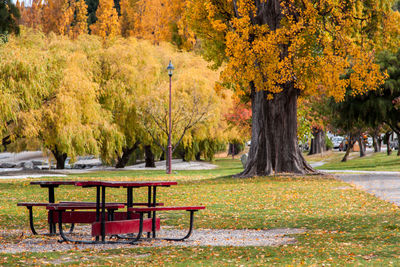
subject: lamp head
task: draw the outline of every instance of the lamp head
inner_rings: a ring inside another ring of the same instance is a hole
[[[170,76],[174,75],[173,74],[174,67],[173,66],[171,60],[169,62],[168,68],[167,66],[168,74]]]

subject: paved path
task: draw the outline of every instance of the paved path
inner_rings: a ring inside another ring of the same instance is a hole
[[[371,193],[382,199],[389,201],[396,204],[396,205],[400,206],[400,172],[365,172],[363,173],[337,173],[333,175],[342,180],[356,185],[370,193]]]

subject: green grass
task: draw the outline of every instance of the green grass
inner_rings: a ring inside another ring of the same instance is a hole
[[[153,247],[149,248],[137,247],[96,252],[88,250],[84,251],[33,253],[0,254],[0,265],[40,265],[60,263],[66,265],[144,265],[197,266],[220,265],[229,266],[252,265],[357,265],[400,265],[400,249],[398,245],[400,241],[400,214],[398,208],[386,202],[337,180],[325,177],[262,177],[247,179],[229,178],[233,174],[237,173],[241,170],[240,161],[218,160],[219,169],[209,171],[179,172],[168,177],[160,172],[121,172],[101,173],[69,178],[78,179],[134,179],[139,180],[164,179],[177,180],[180,185],[160,189],[158,199],[166,203],[180,205],[206,205],[207,209],[196,214],[195,228],[230,229],[304,228],[308,232],[296,235],[298,243],[276,247]],[[16,229],[28,231],[27,210],[16,206],[18,201],[46,201],[47,190],[29,184],[29,180],[0,181],[0,229]],[[60,200],[94,200],[94,188],[85,189],[62,186],[56,189],[56,197]],[[165,224],[173,225],[179,228],[186,226],[187,220],[170,213],[163,215]],[[108,190],[108,201],[124,200],[124,190]],[[42,208],[36,217],[38,224],[44,228],[46,224],[46,214]],[[15,236],[0,239],[2,243],[19,241],[17,233]],[[135,200],[144,200],[145,192],[138,189]]]
[[[400,158],[397,154],[397,151],[394,151],[391,156],[387,156],[386,152],[374,153],[365,157],[361,158],[354,153],[353,158],[345,162],[341,162],[343,155],[341,152],[342,156],[334,158],[328,163],[321,166],[317,169],[336,170],[351,170],[374,171],[400,171]]]

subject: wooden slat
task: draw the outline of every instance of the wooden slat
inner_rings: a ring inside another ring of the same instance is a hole
[[[20,202],[22,203],[17,203],[17,206],[46,206],[50,204],[53,204],[51,203],[46,203],[30,202]]]
[[[139,223],[140,223],[139,219],[134,219],[132,220],[126,220],[106,222],[105,227],[105,231],[106,235],[128,234],[129,233],[139,233]],[[95,222],[92,226],[92,236],[101,236],[101,222]],[[148,219],[143,219],[143,232],[152,232],[152,218]],[[160,230],[160,220],[158,217],[156,220],[156,231]]]
[[[82,203],[95,205],[97,203],[95,202],[86,202],[70,201],[62,201],[59,203]],[[142,202],[137,202],[139,203],[132,203],[133,206],[147,206],[150,205],[146,202],[147,203]],[[123,202],[108,202],[105,204],[120,204],[127,205],[127,203]],[[159,203],[161,202],[157,203],[156,202],[156,206],[164,206],[164,203]]]
[[[43,186],[64,185],[75,185],[76,181],[33,181],[29,183],[32,185],[39,185]]]
[[[77,202],[75,203],[60,203],[48,205],[47,208],[49,210],[68,210],[75,209],[73,210],[84,209],[96,209],[96,205],[94,202],[94,204],[82,202],[83,203]],[[107,209],[115,209],[124,208],[125,205],[120,203],[109,203],[105,205],[106,210]]]
[[[168,207],[165,206],[161,207],[136,207],[128,208],[128,211],[143,212],[160,211],[179,210],[187,210],[185,211],[194,210],[198,210],[205,209],[205,206],[183,206],[177,207],[179,206],[172,207]]]
[[[78,186],[89,187],[97,186],[116,187],[137,187],[156,186],[166,186],[177,185],[177,182],[173,181],[79,181],[74,184]]]
[[[62,213],[62,222],[65,223],[75,223],[90,224],[96,222],[96,212],[94,211],[65,211],[63,212]],[[127,218],[127,212],[114,212],[114,220],[126,220]],[[58,218],[59,214],[60,213],[57,212],[53,213],[53,222],[58,222],[59,216]],[[139,218],[139,214],[135,213],[132,212],[130,215],[130,219],[137,219]],[[50,212],[48,215],[48,222],[50,222]],[[106,212],[106,220],[108,220],[108,212]]]

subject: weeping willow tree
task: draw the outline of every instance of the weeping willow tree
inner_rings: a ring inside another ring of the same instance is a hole
[[[104,143],[104,136],[118,135],[110,121],[110,113],[102,109],[98,101],[99,87],[94,81],[94,65],[96,61],[91,58],[101,47],[101,42],[95,37],[83,37],[76,41],[71,41],[63,37],[52,35],[45,37],[40,33],[28,31],[22,33],[20,37],[11,38],[9,43],[0,48],[2,55],[1,65],[3,78],[0,82],[2,88],[8,88],[6,92],[14,96],[15,104],[11,105],[16,112],[11,120],[14,126],[11,135],[19,138],[20,143],[38,142],[43,149],[51,151],[56,159],[58,169],[64,168],[67,157],[73,162],[77,155],[91,154],[98,155]]]

